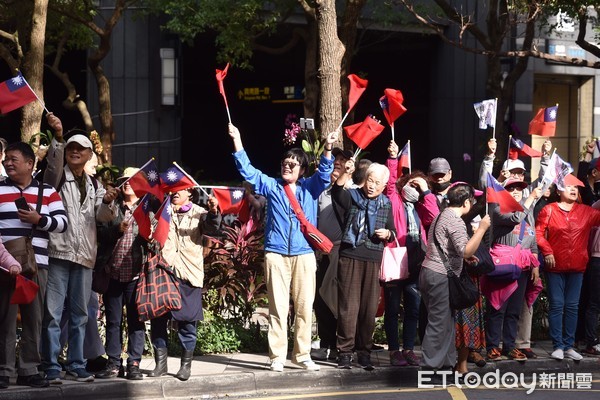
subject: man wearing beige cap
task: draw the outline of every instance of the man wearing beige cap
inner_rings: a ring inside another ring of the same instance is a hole
[[[89,177],[84,171],[84,166],[92,158],[93,146],[89,138],[81,134],[75,134],[64,143],[61,120],[49,113],[47,117],[50,126],[56,132],[48,153],[48,166],[44,175],[44,181],[54,186],[60,194],[69,219],[69,225],[65,233],[59,234],[51,233],[48,251],[50,257],[45,312],[42,327],[42,367],[50,384],[61,384],[61,366],[58,362],[58,357],[61,351],[60,340],[60,324],[65,300],[68,299],[70,308],[68,349],[66,365],[66,377],[82,382],[91,382],[95,377],[86,371],[86,360],[83,355],[85,328],[88,319],[87,310],[91,290],[92,274],[97,252],[97,241],[96,222],[109,222],[116,217],[116,208],[114,202],[118,192],[113,188],[105,188],[93,178]],[[67,164],[62,166],[65,158]]]

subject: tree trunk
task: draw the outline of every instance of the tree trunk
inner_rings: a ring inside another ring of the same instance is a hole
[[[306,13],[307,26],[306,28],[305,43],[306,47],[305,54],[305,82],[304,111],[304,116],[308,118],[313,118],[317,115],[319,100],[319,83],[317,75],[318,51],[319,48],[317,34],[317,25],[314,12],[312,13]],[[315,129],[321,129],[318,124]]]
[[[35,0],[33,7],[30,39],[29,48],[24,57],[24,61],[22,67],[23,73],[32,89],[41,100],[43,97],[43,76],[45,36],[48,4],[48,0]],[[28,142],[31,137],[40,131],[40,127],[43,108],[39,102],[35,101],[23,107],[22,111],[21,132],[21,137],[22,141]]]
[[[341,119],[341,93],[340,78],[341,63],[345,50],[337,35],[337,21],[335,5],[335,0],[317,0],[316,4],[319,45],[319,68],[318,72],[320,81],[320,93],[319,116],[322,136],[336,129]],[[342,139],[340,136],[339,140],[340,144]]]

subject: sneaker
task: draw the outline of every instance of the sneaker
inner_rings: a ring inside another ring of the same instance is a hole
[[[43,388],[49,386],[49,381],[45,378],[38,374],[25,376],[19,375],[16,380],[17,385],[28,386],[36,388]]]
[[[471,352],[470,350],[467,360],[468,362],[476,364],[480,368],[485,366],[486,365],[486,361],[481,355],[478,351],[476,351],[472,350]]]
[[[7,376],[0,376],[0,389],[5,389],[9,387],[9,377]]]
[[[529,359],[534,359],[538,357],[536,353],[530,348],[524,348],[522,349],[518,349]]]
[[[310,354],[312,359],[320,361],[326,361],[328,358],[329,353],[329,349],[327,348],[321,348],[317,349],[312,349]]]
[[[143,375],[140,371],[139,366],[139,362],[135,361],[132,364],[128,365],[126,378],[129,380],[141,380],[143,379]]]
[[[108,364],[108,359],[102,356],[100,356],[94,359],[88,360],[87,359],[86,369],[88,372],[93,373],[103,371],[107,368]]]
[[[572,348],[567,350],[564,353],[564,357],[569,358],[576,361],[579,361],[583,359],[583,356],[576,351]]]
[[[320,366],[310,359],[309,360],[303,361],[292,361],[292,363],[306,370],[311,371],[318,371],[320,370]]]
[[[557,360],[563,360],[564,358],[564,353],[562,349],[556,349],[551,353],[550,357]]]
[[[88,372],[87,372],[85,368],[79,368],[67,371],[66,376],[67,377],[71,379],[73,379],[79,382],[93,382],[94,380],[94,375],[93,375]]]
[[[338,369],[351,369],[352,367],[352,354],[350,353],[340,353],[338,357]]]
[[[117,377],[119,375],[119,371],[122,366],[121,367],[113,365],[108,365],[105,369],[95,374],[95,378],[102,379],[108,379]]]
[[[409,365],[414,366],[418,366],[420,362],[420,361],[419,357],[415,354],[413,350],[406,350],[406,349],[402,351],[402,355]]]
[[[46,378],[50,384],[62,384],[61,375],[61,371],[54,369],[49,369],[45,371],[46,375]]]
[[[487,359],[490,361],[497,361],[502,359],[502,355],[500,349],[498,348],[491,348],[487,353]]]
[[[375,369],[371,361],[371,359],[370,354],[366,353],[359,353],[357,359],[358,364],[364,369],[368,371],[370,371]]]
[[[584,354],[592,356],[600,356],[600,352],[597,347],[598,347],[598,345],[594,345],[596,346],[587,347],[583,350],[582,351]]]
[[[330,349],[329,351],[328,360],[333,361],[337,361],[338,357],[338,353],[337,349]]]
[[[384,350],[384,347],[380,346],[376,344],[372,344],[371,352],[380,352]]]
[[[277,361],[273,361],[270,366],[270,370],[276,372],[283,372],[284,370],[284,364],[281,362]]]
[[[389,355],[390,359],[390,364],[393,366],[405,366],[409,365],[408,361],[404,358],[403,353],[398,350],[394,350],[396,351],[391,351]]]
[[[527,359],[526,355],[522,353],[519,349],[515,348],[514,348],[508,352],[507,355],[509,358],[509,359],[518,361],[523,362],[527,360]]]

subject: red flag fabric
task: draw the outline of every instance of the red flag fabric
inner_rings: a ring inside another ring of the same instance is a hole
[[[349,105],[348,111],[350,111],[355,105],[363,93],[366,89],[368,82],[366,79],[362,79],[354,74],[349,74],[348,78],[350,82],[349,97],[348,101]]]
[[[17,275],[15,289],[11,298],[10,304],[30,304],[35,298],[37,294],[40,286],[33,281],[21,275]]]
[[[159,209],[156,214],[157,216],[157,223],[152,238],[156,240],[160,245],[161,249],[163,247],[168,237],[169,232],[170,228],[171,218],[171,211],[170,196],[167,196]]]
[[[134,211],[132,215],[136,222],[138,226],[138,230],[140,235],[147,240],[150,240],[151,234],[151,223],[149,214],[151,210],[151,206],[150,201],[151,197],[150,194],[146,194],[141,198],[140,202]]]
[[[503,186],[488,172],[487,175],[487,186],[486,190],[487,196],[486,203],[496,203],[499,205],[501,213],[509,213],[519,211],[524,211],[523,207],[513,198],[509,192],[505,190]]]
[[[402,105],[403,101],[403,96],[400,90],[386,88],[384,91],[384,95],[380,99],[380,105],[384,113],[386,119],[389,125],[393,126],[395,120],[408,110]]]
[[[410,169],[410,142],[407,142],[406,144],[400,152],[399,156],[398,169],[398,175],[399,177],[403,175],[403,169],[405,168]]]
[[[509,159],[518,159],[519,154],[520,155],[532,157],[540,157],[544,154],[539,151],[532,148],[518,139],[511,138],[509,153]]]
[[[219,205],[222,214],[240,214],[243,207],[249,207],[245,198],[245,189],[240,187],[229,187],[227,188],[213,188],[212,191],[213,195],[217,198]]]
[[[178,165],[174,164],[164,172],[160,173],[161,185],[162,191],[165,193],[171,192],[172,193],[197,186],[197,185]]]
[[[353,141],[359,148],[364,149],[384,130],[384,126],[376,120],[371,115],[367,116],[363,122],[344,127],[344,129],[349,139]]]
[[[216,78],[218,83],[219,89],[220,94],[223,96],[225,103],[226,107],[228,106],[227,101],[226,95],[223,82],[227,74],[230,65],[228,62],[226,66],[223,70],[216,69]]]
[[[132,189],[138,197],[143,197],[146,193],[150,193],[158,198],[162,200],[164,194],[161,188],[159,172],[155,162],[151,159],[126,181],[130,185]]]
[[[528,134],[532,135],[547,136],[555,136],[557,114],[558,110],[558,106],[552,106],[554,107],[541,108],[536,115],[532,120],[529,125],[529,129]]]
[[[36,96],[27,83],[25,79],[19,71],[17,76],[0,83],[0,114],[5,114],[23,106],[37,99]]]

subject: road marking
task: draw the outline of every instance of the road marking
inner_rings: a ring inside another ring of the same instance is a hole
[[[253,400],[284,400],[308,398],[321,397],[329,397],[353,395],[381,394],[392,393],[408,393],[415,392],[438,391],[442,391],[447,389],[441,388],[420,389],[416,388],[394,389],[368,390],[363,391],[325,392],[316,392],[308,394],[299,394],[276,396],[271,396],[259,398],[252,397]]]
[[[453,400],[468,400],[466,396],[463,391],[459,388],[455,386],[450,386],[446,388],[448,392],[449,393]]]

